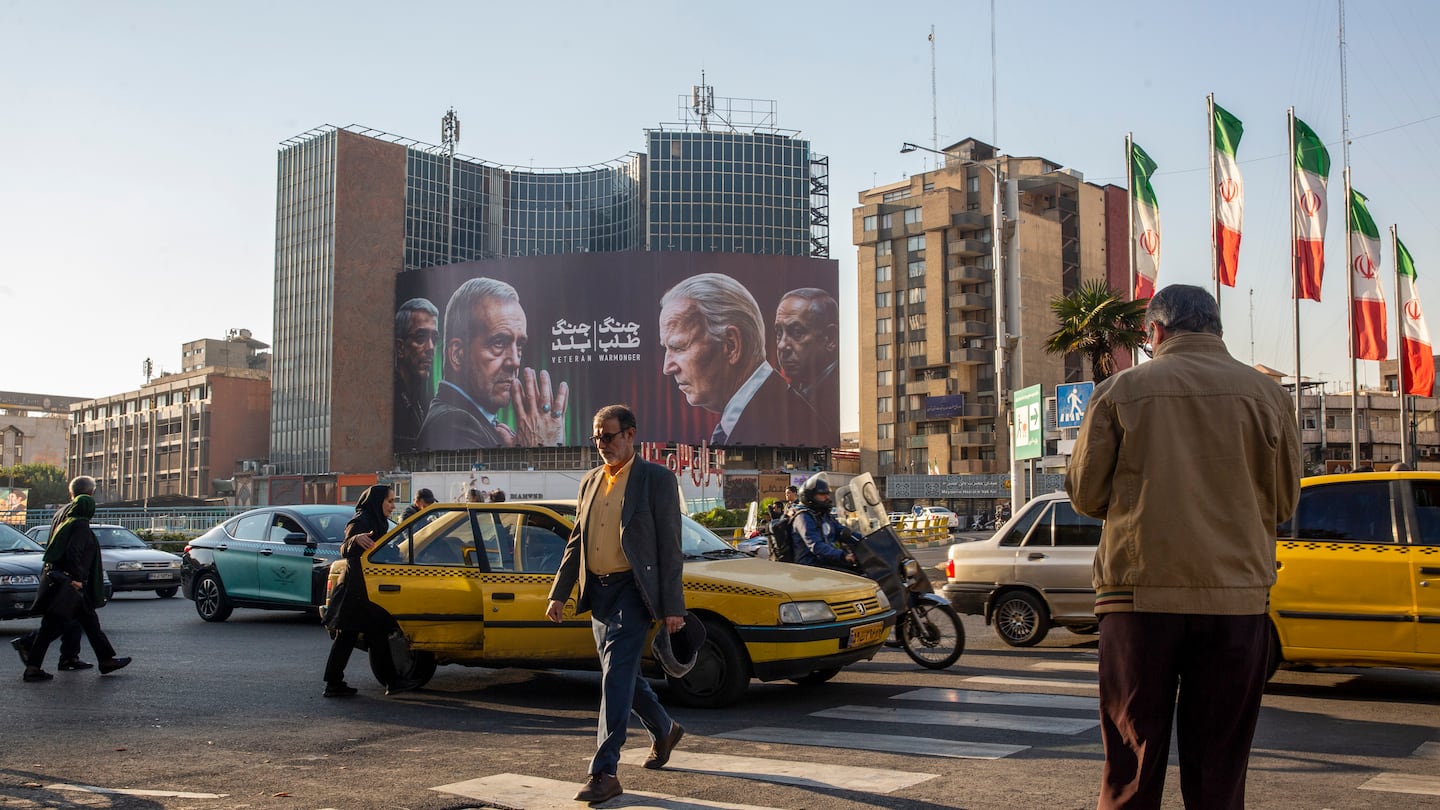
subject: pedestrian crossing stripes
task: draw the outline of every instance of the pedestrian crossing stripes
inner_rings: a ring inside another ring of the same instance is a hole
[[[577,781],[564,781],[512,773],[504,773],[431,788],[435,792],[451,794],[478,801],[489,807],[516,808],[523,810],[574,810],[579,806],[572,797],[581,786]],[[606,808],[628,808],[634,810],[778,810],[770,807],[700,800],[632,790],[628,788],[622,796],[603,803]]]
[[[824,789],[856,791],[885,794],[935,778],[938,774],[900,771],[889,768],[872,768],[850,764],[830,764],[821,762],[769,759],[722,754],[677,751],[672,753],[666,769],[725,776],[735,776],[777,783]],[[632,749],[621,754],[622,763],[640,766],[648,755],[648,750]]]
[[[1098,660],[1090,660],[1088,661],[1036,661],[1029,666],[1033,669],[1044,671],[1065,671],[1098,673]]]
[[[1001,676],[976,676],[964,679],[966,683],[983,684],[1001,686],[1015,686],[1034,689],[1056,688],[1061,689],[1079,689],[1098,692],[1098,685],[1096,681],[1071,680]]]
[[[950,712],[900,708],[848,705],[815,712],[810,716],[860,721],[996,729],[1026,732],[1073,735],[1098,727],[1098,720],[1093,718],[1070,718],[1027,715],[954,711]]]
[[[715,735],[722,738],[782,744],[855,749],[891,753],[971,759],[998,759],[1026,750],[1031,746],[955,741],[924,737],[848,732],[825,732],[808,729],[773,727],[753,727]]]
[[[1040,693],[1021,693],[939,688],[922,688],[894,695],[892,700],[916,700],[957,704],[1021,706],[1036,708],[1077,710],[1098,712],[1098,699],[1086,697]]]
[[[1440,777],[1414,774],[1388,773],[1379,774],[1359,786],[1361,790],[1419,795],[1440,796]]]

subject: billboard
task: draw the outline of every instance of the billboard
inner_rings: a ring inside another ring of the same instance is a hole
[[[23,527],[26,522],[29,488],[22,488],[0,487],[0,522],[11,524]]]
[[[760,255],[636,251],[502,258],[406,272],[397,276],[394,380],[395,452],[588,445],[595,411],[608,404],[626,403],[636,412],[639,441],[710,445],[833,447],[839,444],[838,321],[838,264],[832,260]]]
[[[1014,416],[1013,443],[1015,459],[1020,460],[1042,457],[1044,449],[1044,436],[1042,390],[1041,384],[1013,391]]]

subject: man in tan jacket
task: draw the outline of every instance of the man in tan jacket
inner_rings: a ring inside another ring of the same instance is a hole
[[[1153,360],[1103,381],[1090,401],[1066,476],[1066,487],[1076,511],[1106,521],[1092,574],[1100,626],[1099,690],[1105,764],[1098,808],[1159,808],[1166,774],[1172,717],[1177,717],[1181,790],[1186,808],[1243,808],[1249,753],[1266,678],[1271,633],[1266,615],[1269,589],[1275,580],[1275,527],[1291,516],[1299,497],[1300,449],[1291,400],[1270,378],[1232,358],[1224,345],[1217,302],[1205,289],[1173,284],[1151,298],[1145,324],[1154,352]]]

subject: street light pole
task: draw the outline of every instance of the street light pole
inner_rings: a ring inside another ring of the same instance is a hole
[[[996,155],[994,165],[953,156],[948,153],[907,142],[902,144],[901,154],[920,150],[934,153],[965,166],[974,166],[987,170],[992,176],[992,207],[991,252],[994,283],[993,302],[993,318],[995,326],[994,362],[996,423],[1007,428],[1007,463],[1011,479],[1012,514],[1017,514],[1022,500],[1016,463],[1013,431],[1010,427],[1009,405],[1005,380],[1009,347],[1006,312],[1006,289],[1007,277],[1004,259],[1004,214],[1002,200],[1004,182],[1000,155]]]

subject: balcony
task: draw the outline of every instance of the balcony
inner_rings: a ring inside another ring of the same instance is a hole
[[[953,364],[974,366],[994,362],[994,352],[973,348],[952,350],[949,354],[949,362]]]
[[[952,255],[971,258],[985,256],[991,253],[989,244],[975,239],[960,239],[948,241],[947,252]]]
[[[929,435],[913,435],[906,437],[906,449],[926,449],[929,445]]]
[[[994,333],[991,325],[980,321],[966,320],[960,320],[950,322],[948,334],[952,336],[975,338],[988,336]]]
[[[993,275],[990,269],[976,266],[964,265],[947,269],[947,281],[959,283],[976,284],[992,281]]]
[[[998,473],[1002,471],[998,461],[982,460],[953,460],[948,463],[952,474]]]
[[[966,404],[962,419],[993,419],[995,416],[995,406],[992,404]]]
[[[989,224],[989,217],[974,211],[966,211],[953,214],[951,218],[951,227],[961,230],[978,230],[982,228],[987,228]]]
[[[964,311],[988,311],[993,309],[993,299],[989,296],[972,293],[960,293],[949,296],[948,301],[949,308]]]
[[[960,447],[972,447],[995,446],[995,433],[986,431],[962,431],[949,434],[951,446]]]

